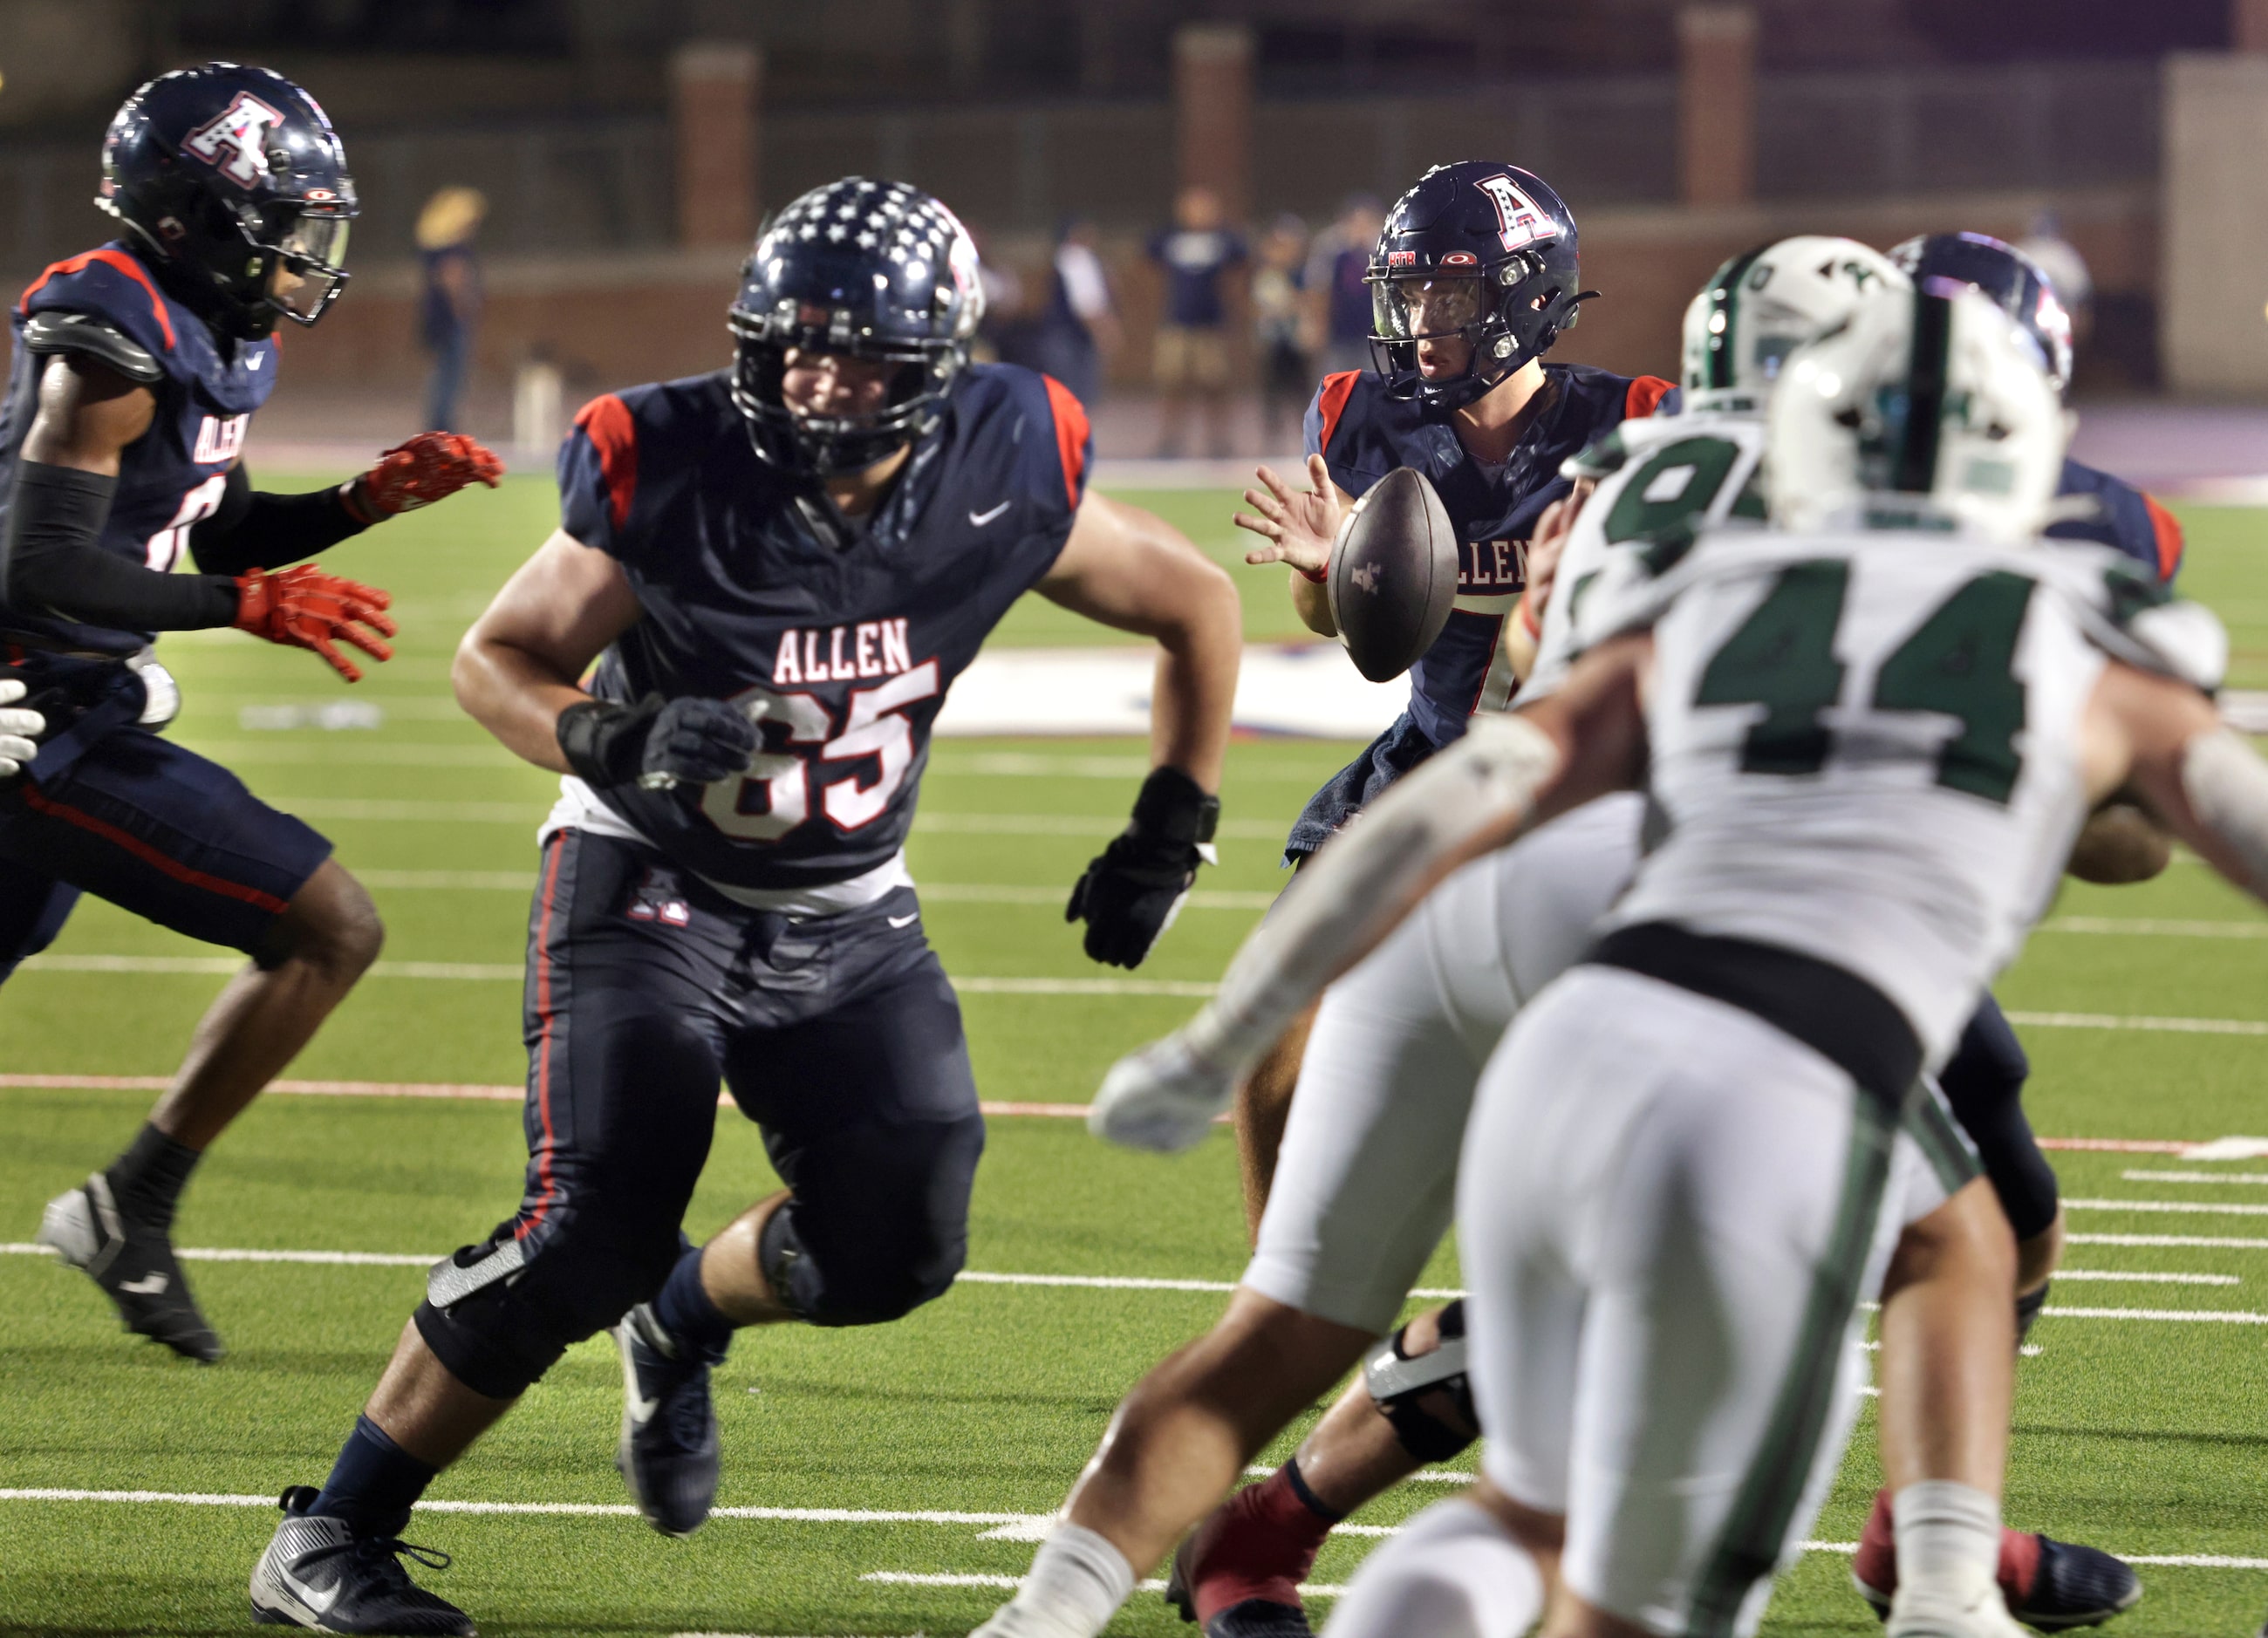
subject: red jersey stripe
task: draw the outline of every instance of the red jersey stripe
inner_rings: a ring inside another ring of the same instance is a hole
[[[77,274],[92,263],[100,262],[128,276],[142,286],[149,297],[168,350],[174,349],[177,338],[165,303],[146,269],[129,253],[106,247],[85,253],[50,265],[24,292],[16,308],[19,314],[26,311],[29,300],[52,279]]]
[[[1356,371],[1329,374],[1323,378],[1317,399],[1322,422],[1319,449],[1327,452],[1330,440],[1355,386],[1363,372]]]
[[[1674,383],[1660,378],[1645,375],[1631,379],[1626,396],[1625,419],[1644,418],[1652,415],[1668,393],[1674,389]]]
[[[559,867],[567,838],[563,834],[553,837],[544,875],[541,913],[536,934],[537,978],[535,1008],[540,1022],[540,1039],[535,1068],[537,1102],[544,1142],[537,1158],[540,1194],[534,1213],[517,1227],[515,1238],[523,1238],[543,1221],[557,1191],[551,1162],[555,1140],[551,1111],[552,1062],[555,1053],[555,1010],[552,994],[553,958],[549,940]]]
[[[1042,375],[1049,400],[1070,503],[1075,509],[1079,502],[1086,451],[1090,438],[1090,422],[1083,406],[1072,393],[1052,377]]]
[[[625,527],[635,497],[638,465],[635,426],[630,410],[619,396],[608,393],[589,401],[577,415],[574,425],[583,430],[598,453],[609,493],[611,518],[615,529]]]
[[[2179,521],[2152,496],[2145,493],[2142,497],[2154,529],[2157,555],[2159,576],[2161,581],[2170,581],[2181,566],[2185,546],[2184,535]]]

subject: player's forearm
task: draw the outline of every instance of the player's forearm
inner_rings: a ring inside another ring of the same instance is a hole
[[[1191,610],[1188,619],[1160,634],[1152,708],[1152,765],[1179,768],[1208,793],[1218,792],[1229,737],[1241,646],[1241,606],[1232,595],[1227,600],[1208,599]]]
[[[28,613],[49,614],[86,625],[125,631],[163,631],[225,627],[235,621],[239,604],[234,582],[218,576],[178,576],[157,572],[99,545],[117,484],[116,477],[26,459],[19,463],[4,537],[0,537],[0,600]]]
[[[1312,580],[1295,568],[1290,573],[1290,592],[1295,613],[1308,628],[1325,637],[1336,637],[1337,630],[1330,612],[1326,584]]]
[[[556,729],[561,712],[591,696],[537,655],[492,638],[483,638],[476,628],[461,643],[452,669],[452,683],[460,707],[513,753],[539,767],[563,774],[573,772],[560,743]]]
[[[242,465],[231,468],[223,501],[212,517],[191,527],[189,549],[199,568],[208,573],[232,576],[254,569],[268,569],[306,560],[369,528],[377,520],[352,499],[352,483],[303,494],[284,495],[254,491]]]
[[[1200,1059],[1231,1075],[1243,1074],[1323,987],[1374,948],[1432,887],[1460,864],[1518,834],[1566,760],[1558,741],[1525,717],[1491,716],[1476,720],[1463,739],[1421,766],[1365,811],[1362,819],[1315,855],[1269,920],[1245,943],[1223,981],[1220,993],[1182,1032],[1189,1047]]]

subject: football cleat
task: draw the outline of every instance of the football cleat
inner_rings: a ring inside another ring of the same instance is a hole
[[[2054,1632],[2101,1625],[2135,1605],[2144,1590],[2132,1568],[2111,1554],[2092,1547],[2004,1528],[1998,1580],[2007,1608],[2014,1619],[2041,1631]],[[1897,1583],[1895,1549],[1889,1532],[1887,1503],[1880,1502],[1864,1530],[1852,1570],[1853,1585],[1881,1617],[1889,1616]]]
[[[1219,1610],[1201,1627],[1205,1638],[1314,1638],[1314,1633],[1292,1583],[1283,1580],[1266,1591],[1289,1594],[1289,1603],[1281,1597],[1248,1597]],[[1193,1561],[1204,1546],[1217,1543],[1220,1531],[1213,1518],[1185,1539],[1174,1553],[1163,1597],[1185,1623],[1197,1624],[1199,1619]]]
[[[249,1592],[253,1619],[261,1624],[292,1625],[333,1634],[407,1635],[410,1638],[477,1638],[476,1627],[465,1612],[416,1585],[397,1559],[404,1554],[433,1569],[447,1567],[450,1556],[385,1535],[357,1534],[343,1518],[306,1513],[320,1492],[305,1485],[284,1491],[280,1501],[284,1516],[252,1574]]]
[[[193,1299],[165,1230],[126,1217],[119,1210],[106,1175],[97,1172],[85,1185],[56,1197],[45,1207],[37,1241],[58,1252],[63,1261],[86,1272],[113,1301],[127,1331],[151,1338],[190,1358],[209,1363],[221,1360],[225,1350]]]
[[[622,1362],[625,1399],[616,1462],[642,1514],[662,1533],[688,1536],[703,1523],[714,1502],[720,1467],[719,1438],[711,1393],[709,1364],[689,1355],[658,1321],[648,1304],[639,1304],[613,1331]]]

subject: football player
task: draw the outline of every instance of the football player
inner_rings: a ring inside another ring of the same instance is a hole
[[[1581,290],[1576,224],[1566,204],[1541,178],[1510,164],[1469,161],[1432,168],[1396,203],[1384,224],[1366,274],[1374,304],[1373,369],[1326,376],[1306,416],[1308,490],[1298,490],[1267,467],[1234,523],[1266,539],[1246,561],[1286,562],[1294,608],[1312,630],[1335,635],[1325,586],[1331,544],[1347,508],[1388,473],[1404,466],[1423,472],[1439,495],[1460,540],[1459,596],[1441,635],[1412,667],[1410,702],[1399,719],[1313,797],[1286,839],[1285,863],[1296,868],[1380,791],[1462,733],[1474,711],[1503,707],[1515,685],[1501,640],[1521,598],[1525,548],[1545,507],[1568,491],[1560,464],[1624,419],[1651,415],[1674,387],[1660,377],[1621,377],[1587,365],[1545,364],[1544,356],[1595,291]],[[1304,1019],[1256,1070],[1234,1110],[1248,1223],[1256,1233],[1300,1062]]]
[[[1525,700],[1557,687],[1572,654],[1567,615],[1614,543],[1690,524],[1762,519],[1763,502],[1750,482],[1760,458],[1764,395],[1784,353],[1838,315],[1862,283],[1896,283],[1907,268],[1955,286],[1976,283],[2030,335],[2060,393],[2069,376],[2068,325],[2036,268],[1998,242],[1962,234],[1909,242],[1884,258],[1853,241],[1797,238],[1730,260],[1687,312],[1681,415],[1626,423],[1565,468],[1586,485],[1624,474],[1573,531],[1540,529],[1512,648]],[[1416,1318],[1382,1347],[1283,1472],[1230,1499],[1176,1554],[1168,1597],[1220,1638],[1246,1630],[1292,1631],[1300,1617],[1295,1592],[1331,1524],[1425,1463],[1454,1457],[1472,1440],[1461,1304]],[[2018,1324],[2027,1333],[2043,1306],[2063,1238],[2055,1179],[2018,1101],[2029,1066],[1997,1003],[1988,995],[1938,1079],[2019,1238]],[[2132,1605],[2142,1590],[2132,1569],[2099,1550],[2009,1529],[2000,1573],[2011,1606],[2033,1623],[2056,1627],[2099,1623]],[[2154,502],[2107,474],[2066,459],[2058,489],[2066,503],[2048,536],[2113,545],[2167,585],[2180,562],[2179,525]],[[2101,883],[2139,880],[2164,867],[2168,839],[2132,804],[2114,799],[2092,816],[2070,860],[2073,873]],[[1358,1089],[1394,1062],[1373,994],[1367,1005],[1343,1000],[1328,1061],[1302,1072]],[[1888,1492],[1871,1511],[1853,1566],[1854,1584],[1880,1608],[1894,1595],[1896,1564]],[[1351,1120],[1331,1152],[1359,1150],[1367,1124]],[[1395,1009],[1389,1039],[1420,1029],[1416,1010]],[[1553,599],[1565,540],[1570,598]],[[1520,641],[1530,623],[1542,631],[1536,643]]]
[[[2174,607],[2112,554],[2010,552],[2045,523],[2064,434],[2051,388],[2011,324],[1980,298],[1892,292],[1793,357],[1771,412],[1772,518],[1796,536],[1675,533],[1618,558],[1577,617],[1591,650],[1559,693],[1476,736],[1378,806],[1247,947],[1211,1007],[1179,1036],[1112,1072],[1097,1122],[1160,1135],[1228,1101],[1230,1083],[1312,990],[1447,864],[1597,792],[1644,782],[1669,823],[1586,961],[1526,1010],[1486,1071],[1462,1161],[1458,1222],[1470,1282],[1476,1391],[1491,1440],[1476,1500],[1434,1509],[1365,1568],[1333,1630],[1518,1633],[1540,1612],[1547,1578],[1566,1587],[1553,1630],[1597,1634],[1752,1630],[1775,1562],[1793,1548],[1832,1473],[1848,1412],[1852,1304],[1889,1249],[1869,1234],[1916,1067],[1948,1054],[1985,981],[2044,907],[2089,803],[2132,781],[2157,815],[2240,885],[2268,892],[2268,772],[2215,718],[2198,684],[2226,649],[2209,615]],[[1923,1467],[1893,1478],[1904,1573],[1889,1617],[1893,1634],[2014,1634],[1994,1585],[2001,1436],[1971,1416],[1969,1443],[1918,1430]],[[1998,1341],[1951,1404],[2007,1397],[2014,1329],[2002,1283],[1970,1281],[1962,1329]]]
[[[1241,633],[1228,576],[1156,518],[1086,491],[1089,428],[1073,396],[1036,372],[968,362],[982,303],[975,245],[945,205],[910,185],[852,177],[804,195],[767,226],[743,272],[732,369],[600,398],[584,409],[561,457],[562,525],[507,584],[461,646],[455,679],[465,708],[524,758],[565,775],[548,824],[529,940],[526,1194],[515,1217],[441,1264],[322,1491],[297,1487],[251,1584],[264,1616],[334,1632],[471,1632],[460,1611],[411,1583],[395,1558],[416,1497],[575,1341],[613,1326],[627,1382],[619,1463],[644,1516],[666,1533],[690,1532],[708,1514],[719,1470],[709,1374],[740,1326],[884,1324],[945,1292],[963,1262],[969,1187],[984,1135],[954,992],[926,941],[903,849],[936,713],[988,632],[1027,590],[1160,643],[1152,762],[1126,830],[1087,868],[1070,901],[1094,959],[1140,963],[1211,851]],[[762,1134],[784,1184],[699,1248],[685,1245],[679,1224],[711,1142],[720,1077]]]
[[[13,309],[15,350],[0,429],[0,648],[47,720],[39,752],[0,798],[0,981],[53,941],[82,892],[252,959],[209,1010],[174,1083],[122,1156],[47,1207],[38,1237],[107,1293],[128,1328],[203,1362],[223,1350],[191,1296],[169,1242],[181,1189],[207,1146],[300,1049],[376,957],[382,932],[372,902],[313,829],[260,803],[225,769],[158,736],[180,704],[173,681],[149,653],[157,633],[234,626],[270,642],[313,650],[350,682],[361,674],[341,644],[387,659],[387,595],[298,563],[391,516],[501,473],[488,452],[453,434],[422,435],[350,482],[301,496],[255,491],[239,459],[251,418],[275,387],[279,320],[313,326],[345,285],[341,259],[357,199],[339,139],[314,101],[291,82],[261,69],[216,63],[160,76],[126,100],[106,136],[99,205],[122,225],[120,239],[48,268]],[[201,573],[172,573],[186,553]]]

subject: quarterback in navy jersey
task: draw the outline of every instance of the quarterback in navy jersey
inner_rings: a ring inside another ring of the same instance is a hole
[[[375,957],[381,932],[370,900],[313,829],[259,803],[227,770],[161,738],[179,696],[149,650],[161,631],[229,627],[317,652],[351,681],[360,674],[340,644],[387,658],[386,595],[296,563],[401,510],[500,471],[486,451],[448,434],[414,439],[357,480],[306,496],[254,492],[240,459],[248,424],[276,385],[278,320],[313,324],[345,283],[339,263],[356,197],[338,137],[305,91],[265,70],[218,63],[164,75],[135,92],[114,119],[104,145],[100,205],[123,226],[121,239],[48,268],[12,308],[13,357],[0,418],[0,656],[42,717],[36,753],[0,784],[0,981],[52,942],[83,892],[253,961],[209,1011],[177,1080],[125,1153],[46,1208],[39,1238],[95,1279],[131,1330],[206,1362],[222,1348],[190,1296],[168,1241],[176,1200],[202,1150],[300,1048]],[[186,555],[202,573],[172,573]]]
[[[583,411],[559,460],[563,522],[465,637],[454,674],[460,702],[520,756],[566,776],[547,826],[529,937],[526,1192],[515,1216],[443,1263],[321,1492],[297,1488],[252,1583],[255,1607],[323,1627],[322,1598],[425,1632],[471,1631],[460,1612],[407,1581],[391,1554],[422,1488],[575,1341],[612,1326],[629,1390],[617,1461],[643,1513],[666,1533],[688,1533],[708,1515],[720,1465],[708,1376],[738,1326],[787,1321],[847,1326],[891,1321],[947,1290],[960,1268],[983,1127],[954,990],[927,943],[902,850],[937,711],[990,630],[1026,591],[1160,643],[1152,761],[1128,826],[1079,880],[1068,908],[1094,959],[1138,964],[1209,855],[1241,635],[1229,577],[1157,518],[1086,492],[1089,430],[1077,400],[1043,375],[968,360],[982,302],[973,242],[946,207],[909,185],[850,177],[799,198],[759,238],[730,319],[739,343],[732,369],[601,397]],[[711,1143],[719,1078],[762,1134],[784,1188],[694,1249],[679,1224]]]

